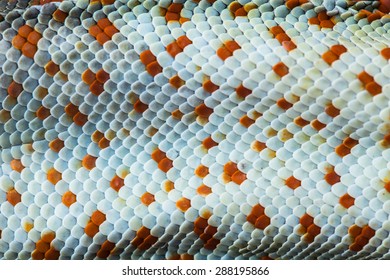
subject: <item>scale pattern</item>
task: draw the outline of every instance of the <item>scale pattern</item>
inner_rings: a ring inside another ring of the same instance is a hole
[[[325,1],[285,0],[118,1],[14,1],[0,1],[0,258],[5,259],[390,259],[390,235],[390,17],[385,5],[375,1]]]

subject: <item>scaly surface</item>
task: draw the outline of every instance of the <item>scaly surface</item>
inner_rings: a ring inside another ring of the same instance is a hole
[[[389,259],[390,237],[390,106],[390,19],[385,1],[330,1],[264,0],[138,1],[54,1],[0,1],[0,257],[4,259],[341,259]]]

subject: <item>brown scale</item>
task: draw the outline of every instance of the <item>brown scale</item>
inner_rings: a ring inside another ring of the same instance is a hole
[[[294,190],[295,189],[301,186],[301,181],[297,179],[293,176],[291,176],[285,180],[285,185]]]
[[[304,4],[309,2],[309,0],[287,0],[285,4],[287,8],[289,8],[291,10],[296,7],[299,6],[303,5]]]
[[[252,92],[253,91],[247,88],[242,84],[237,88],[236,87],[236,92],[239,97],[244,98],[247,96],[249,96]]]
[[[326,126],[327,125],[321,122],[317,119],[316,119],[311,122],[311,126],[316,130],[319,131],[325,128]]]
[[[285,49],[287,52],[291,51],[297,47],[290,37],[286,34],[282,27],[278,26],[275,26],[270,28],[270,31],[273,35]]]
[[[213,112],[213,109],[208,107],[204,104],[201,104],[196,107],[195,108],[195,114],[202,119],[206,121],[208,121],[208,119]]]
[[[68,14],[68,13],[63,11],[59,9],[57,9],[53,14],[54,21],[55,20],[59,22],[64,23],[66,18],[67,18]]]
[[[227,162],[224,166],[224,172],[223,177],[226,182],[228,182],[232,181],[237,184],[240,185],[246,180],[246,174],[242,172],[238,169],[237,164],[231,161],[229,162]]]
[[[314,218],[308,214],[306,212],[300,219],[301,230],[302,232],[300,233],[304,234],[304,240],[309,243],[313,242],[315,237],[321,232],[321,228],[318,226],[314,224]]]
[[[363,9],[362,11],[361,9],[357,15],[357,18],[360,19],[366,18],[369,23],[370,23],[383,17],[385,17],[390,18],[388,14],[388,12],[383,12],[379,10],[375,10],[374,12],[371,12],[367,10]]]
[[[205,78],[203,82],[202,86],[205,91],[209,93],[213,93],[215,91],[219,89],[219,86],[215,84],[211,81],[209,77],[207,78]]]
[[[214,250],[217,246],[219,244],[220,240],[213,237],[217,232],[217,227],[212,226],[208,224],[208,219],[202,217],[198,217],[194,222],[194,231],[200,238],[204,243],[204,248],[210,250]]]
[[[50,109],[47,108],[43,106],[40,106],[36,112],[36,115],[38,119],[43,120],[50,116]]]
[[[213,140],[211,136],[207,137],[202,141],[202,143],[203,147],[207,150],[208,150],[216,146],[218,146],[218,143]]]
[[[142,203],[147,206],[148,206],[155,201],[155,199],[154,195],[148,192],[145,192],[141,197],[140,199],[141,203]]]
[[[155,56],[153,54],[150,50],[144,50],[140,55],[140,59],[141,61],[145,66],[146,71],[153,77],[162,72],[162,68],[158,63]]]
[[[345,194],[344,195],[340,197],[339,202],[343,207],[347,209],[352,206],[354,205],[355,199],[356,198],[354,198],[347,193]]]
[[[218,49],[216,53],[218,57],[222,59],[223,61],[232,56],[234,51],[240,49],[241,47],[235,41],[231,40],[232,41],[227,41]]]
[[[53,151],[57,153],[59,153],[59,152],[64,146],[64,141],[60,140],[62,139],[57,138],[53,140],[49,143],[49,148]]]
[[[14,81],[12,81],[7,90],[9,96],[15,98],[16,98],[22,93],[23,89],[23,88],[22,84],[17,83]]]
[[[171,256],[167,259],[170,260],[192,260],[194,259],[193,255],[187,254],[175,254]]]
[[[83,82],[89,85],[90,90],[93,95],[99,96],[104,90],[104,83],[108,81],[110,77],[109,74],[102,69],[98,70],[97,73],[92,72],[89,68],[83,72],[82,77]]]
[[[17,192],[13,187],[12,189],[7,192],[6,197],[7,201],[12,205],[14,206],[19,203],[21,202],[21,194]]]
[[[158,238],[152,235],[151,236],[150,230],[144,226],[143,226],[137,231],[136,236],[131,242],[132,245],[136,247],[140,250],[146,250],[153,246],[153,244],[155,244],[157,242]]]
[[[347,52],[347,49],[342,45],[333,45],[328,51],[322,54],[322,58],[327,64],[332,65],[333,63],[334,62],[340,59],[340,57],[343,53]]]
[[[352,225],[349,229],[348,232],[352,239],[353,239],[353,243],[349,245],[349,249],[352,251],[357,251],[355,252],[362,250],[365,245],[367,245],[370,239],[375,236],[375,230],[370,227],[370,226],[366,225],[362,228],[356,225]]]
[[[115,3],[115,0],[92,0],[91,3],[101,3],[103,5],[110,5]]]
[[[189,20],[190,19],[181,17],[181,11],[183,8],[183,4],[179,3],[171,3],[166,10],[164,9],[163,8],[162,14],[163,16],[165,12],[165,18],[167,23],[171,21],[179,21],[181,24]]]
[[[251,211],[247,217],[247,221],[252,224],[257,228],[263,230],[268,226],[270,225],[270,219],[265,213],[265,209],[262,205],[258,204],[254,206],[253,207]]]
[[[174,75],[176,76],[171,77],[169,80],[170,85],[175,88],[178,89],[182,86],[185,85],[185,81],[181,79],[178,75]]]
[[[45,71],[48,75],[52,77],[56,75],[60,70],[60,69],[59,65],[55,64],[53,61],[49,61],[45,66]]]
[[[330,104],[326,106],[325,111],[326,114],[333,118],[339,115],[340,114],[340,110],[336,108],[333,104]]]
[[[71,117],[74,123],[79,126],[83,126],[88,120],[88,116],[81,113],[79,110],[78,106],[74,105],[73,103],[69,103],[69,104],[65,106],[65,113],[70,117]]]
[[[108,257],[115,248],[115,243],[111,242],[107,240],[106,241],[105,240],[101,246],[101,247],[97,253],[97,257],[101,258],[102,259],[107,259]]]
[[[31,256],[33,260],[58,260],[60,256],[60,252],[55,249],[51,244],[52,242],[55,238],[55,233],[53,232],[48,232],[44,234],[42,234],[41,239],[37,241],[35,250],[33,251]]]
[[[375,82],[374,78],[365,71],[359,73],[357,77],[362,82],[364,87],[370,94],[374,96],[381,93],[382,91],[382,87],[376,82]]]
[[[310,121],[308,121],[304,119],[300,116],[298,118],[297,116],[294,120],[294,123],[299,126],[302,127],[306,126],[306,125],[310,124]]]
[[[106,215],[100,211],[99,210],[95,210],[97,211],[93,212],[90,220],[87,224],[84,230],[85,230],[86,235],[87,235],[92,238],[99,232],[99,227],[106,219]]]
[[[334,167],[329,167],[331,168],[328,168],[327,172],[324,177],[325,181],[329,184],[332,185],[336,184],[340,182],[340,176],[334,171]]]
[[[0,123],[4,124],[11,119],[12,119],[10,111],[2,109],[0,109]]]
[[[256,4],[252,3],[248,3],[243,6],[237,1],[233,1],[228,7],[229,11],[231,12],[234,17],[238,17],[242,16],[246,17],[248,15],[249,11],[258,7]]]
[[[107,148],[109,146],[110,142],[104,135],[103,133],[97,130],[91,135],[91,137],[92,141],[98,144],[99,148],[102,149]]]

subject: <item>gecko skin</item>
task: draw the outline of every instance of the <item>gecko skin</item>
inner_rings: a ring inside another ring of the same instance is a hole
[[[390,28],[389,1],[350,1],[260,0],[142,1],[112,0],[52,1],[0,1],[0,259],[390,259]]]

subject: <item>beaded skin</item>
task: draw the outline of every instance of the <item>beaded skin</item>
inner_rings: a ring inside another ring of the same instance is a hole
[[[0,258],[5,259],[390,259],[390,28],[389,1],[227,0],[162,0],[158,1],[110,0],[50,1],[0,0]]]

